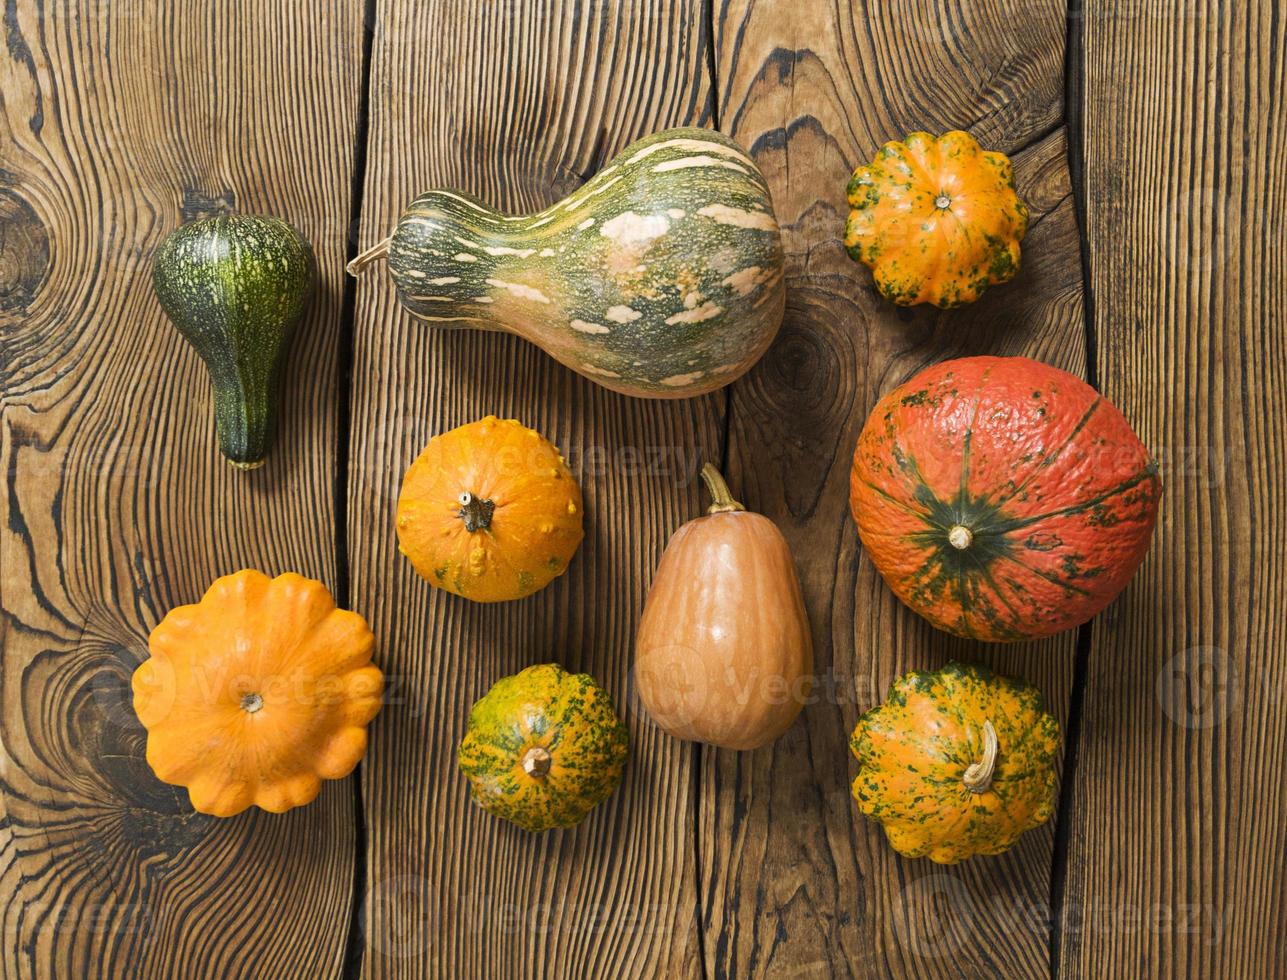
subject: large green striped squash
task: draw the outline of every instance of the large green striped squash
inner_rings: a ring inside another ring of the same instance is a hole
[[[574,194],[533,216],[503,216],[463,193],[439,189],[421,195],[404,212],[392,236],[354,260],[350,273],[384,254],[402,306],[434,325],[510,331],[532,341],[566,366],[613,390],[640,397],[688,397],[720,388],[744,373],[763,355],[779,328],[784,313],[783,250],[768,188],[757,166],[739,146],[717,132],[676,128],[634,142]]]

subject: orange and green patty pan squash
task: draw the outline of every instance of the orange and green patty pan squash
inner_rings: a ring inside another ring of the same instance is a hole
[[[953,864],[975,855],[996,855],[1008,849],[1022,833],[1047,821],[1053,812],[1056,799],[1055,761],[1060,739],[1059,725],[1044,709],[1038,689],[974,666],[952,663],[937,671],[913,671],[896,680],[885,702],[862,716],[852,734],[850,746],[860,765],[852,793],[862,813],[882,824],[892,848],[907,857],[928,857],[936,863]]]
[[[900,599],[938,628],[969,639],[1015,641],[1047,636],[1082,624],[1108,605],[1126,585],[1149,550],[1161,488],[1155,462],[1118,409],[1083,381],[1063,371],[1025,358],[974,357],[949,361],[928,368],[881,399],[866,422],[854,454],[849,500],[865,553]]]
[[[278,813],[313,801],[324,779],[341,779],[353,770],[367,749],[367,725],[382,707],[383,675],[371,662],[374,638],[362,616],[338,609],[324,584],[292,573],[273,578],[248,569],[216,580],[199,603],[173,608],[149,636],[150,656],[132,674],[133,706],[147,733],[146,760],[161,781],[186,787],[195,810],[225,818],[253,806]]]
[[[850,209],[844,242],[851,257],[869,267],[881,294],[898,305],[929,303],[945,309],[973,302],[990,285],[1006,282],[1018,274],[1021,242],[1028,227],[1029,211],[1016,193],[1011,162],[1004,154],[983,150],[970,134],[953,130],[937,138],[925,132],[912,133],[903,141],[885,143],[872,162],[855,170],[846,190]]]
[[[584,536],[581,491],[557,448],[538,433],[516,421],[490,416],[434,437],[407,470],[397,507],[396,526],[401,548],[421,576],[435,586],[474,601],[491,602],[521,599],[543,588],[564,572]]]
[[[555,664],[537,665],[500,680],[472,707],[466,734],[458,750],[458,766],[470,782],[473,799],[484,809],[532,832],[575,826],[615,790],[621,779],[628,752],[628,731],[617,715],[610,696],[587,674],[570,674]]]

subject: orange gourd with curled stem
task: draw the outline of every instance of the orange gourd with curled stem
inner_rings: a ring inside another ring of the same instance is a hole
[[[714,500],[707,515],[686,523],[672,537],[661,560],[645,605],[637,639],[635,677],[640,699],[658,725],[676,737],[739,750],[757,748],[783,735],[798,715],[811,689],[812,641],[796,569],[786,540],[770,519],[748,511],[732,497],[722,476],[708,463],[701,471]]]

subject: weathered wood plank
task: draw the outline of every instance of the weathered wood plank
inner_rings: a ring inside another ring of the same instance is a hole
[[[255,812],[224,821],[193,814],[184,791],[157,782],[144,761],[144,737],[129,703],[129,675],[146,652],[146,634],[172,605],[194,601],[216,576],[249,566],[308,574],[334,584],[336,342],[360,67],[361,3],[199,2],[159,8],[141,3],[10,4],[6,9],[0,126],[0,457],[5,484],[0,525],[1,697],[0,716],[0,975],[11,976],[319,975],[339,970],[355,873],[352,784],[331,785],[314,805],[281,817]],[[293,351],[280,443],[265,470],[238,474],[217,453],[205,368],[165,319],[151,292],[149,258],[160,239],[184,219],[226,208],[284,215],[315,244],[324,284]]]
[[[761,365],[732,388],[729,471],[745,504],[776,519],[795,549],[814,631],[820,698],[780,742],[753,755],[703,751],[699,792],[702,919],[710,975],[899,976],[1026,976],[1046,973],[1049,953],[1042,914],[1050,888],[1053,826],[1030,833],[1007,855],[946,868],[896,856],[877,825],[863,821],[848,794],[854,770],[846,739],[861,712],[881,700],[893,679],[907,669],[939,666],[952,657],[979,660],[1037,683],[1062,722],[1071,686],[1074,635],[1012,647],[988,647],[939,634],[897,603],[861,554],[847,505],[850,458],[859,430],[878,396],[932,361],[969,354],[1026,354],[1083,374],[1085,365],[1080,259],[1061,122],[1064,4],[1009,2],[984,8],[950,3],[796,4],[728,0],[716,6],[716,78],[720,128],[750,147],[768,177],[786,238],[790,294],[784,331]],[[1020,277],[963,311],[897,310],[876,297],[868,272],[850,262],[842,249],[846,179],[886,141],[920,128],[938,132],[965,127],[988,146],[1014,154],[1017,178],[1034,214]]]
[[[647,724],[627,690],[633,638],[644,590],[671,530],[698,509],[698,460],[720,452],[723,394],[673,404],[632,400],[600,389],[514,336],[438,330],[399,311],[384,273],[368,272],[359,284],[354,379],[350,542],[355,603],[371,617],[397,685],[393,704],[377,724],[363,782],[369,838],[363,969],[368,976],[671,976],[697,971],[691,750]],[[629,5],[385,1],[378,3],[363,243],[383,239],[412,197],[430,187],[456,187],[510,212],[534,210],[566,195],[632,139],[668,126],[705,122],[708,98],[700,5],[688,0],[654,0]],[[563,579],[522,602],[479,606],[432,589],[397,552],[393,512],[403,472],[430,436],[491,413],[519,418],[562,448],[585,491],[588,536]],[[454,760],[470,706],[499,677],[548,660],[594,674],[612,693],[632,732],[632,758],[622,788],[575,830],[533,836],[475,808]]]
[[[1267,977],[1287,974],[1282,895],[1287,809],[1284,763],[1287,675],[1283,627],[1287,572],[1280,473],[1287,458],[1283,387],[1287,366],[1283,344],[1287,290],[1287,102],[1287,21],[1272,0],[1240,4],[1184,3],[1146,11],[1092,0],[1082,14],[1086,208],[1100,385],[1134,423],[1162,463],[1164,491],[1153,554],[1124,596],[1094,627],[1075,791],[1060,971],[1066,977]]]

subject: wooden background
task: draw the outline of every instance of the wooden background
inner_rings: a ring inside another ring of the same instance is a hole
[[[741,977],[1272,977],[1286,972],[1287,526],[1284,515],[1287,252],[1287,13],[1271,0],[756,0],[184,0],[9,0],[0,62],[0,460],[0,976]],[[766,173],[786,237],[790,294],[784,330],[760,366],[725,391],[693,401],[659,404],[609,394],[510,336],[436,332],[398,312],[387,277],[345,278],[345,259],[387,233],[406,202],[428,186],[457,186],[511,212],[537,209],[569,193],[633,138],[679,123],[715,127],[743,143]],[[1028,354],[1084,375],[1122,408],[1162,462],[1166,492],[1152,555],[1120,600],[1090,626],[1040,644],[990,648],[938,634],[895,602],[861,553],[846,507],[849,453],[877,396],[932,361],[977,353]],[[247,566],[315,575],[372,622],[392,691],[359,774],[289,815],[207,819],[149,773],[127,689],[150,629],[171,606],[195,600],[214,577]],[[775,746],[742,755],[673,742],[644,718],[627,685],[632,636],[648,580],[669,534],[700,507],[695,474],[703,458],[720,459],[743,501],[777,521],[795,547],[815,635],[820,698]],[[975,658],[1039,683],[1066,731],[1059,814],[1004,856],[946,868],[898,857],[851,803],[847,731],[901,671]],[[523,603],[481,608],[430,590],[397,555],[391,517],[402,470],[431,435],[489,412],[519,417],[557,442],[583,481],[588,538],[564,579]],[[293,352],[280,445],[264,471],[240,475],[216,456],[205,370],[163,317],[148,284],[151,253],[182,220],[230,210],[282,214],[315,243],[324,285]],[[960,313],[890,308],[841,249],[846,176],[888,138],[954,127],[1010,154],[1033,217],[1020,279]],[[577,830],[532,837],[473,808],[452,761],[469,706],[498,676],[547,659],[596,674],[624,707],[635,754],[622,788]]]

